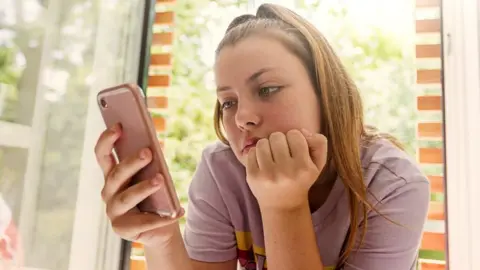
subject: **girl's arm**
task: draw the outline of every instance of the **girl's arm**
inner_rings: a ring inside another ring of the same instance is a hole
[[[149,247],[145,247],[145,253],[148,270],[226,270],[236,270],[236,260],[230,260],[225,262],[215,263],[204,262],[192,260],[189,257],[185,247],[184,243],[178,224],[174,224],[177,228],[171,242],[165,247],[161,248]]]
[[[298,269],[307,270],[323,270],[323,265],[319,253],[309,207],[307,200],[305,205],[295,210],[284,212],[279,212],[268,210],[261,210],[264,229],[265,245],[266,253],[268,260],[268,270],[294,270]]]

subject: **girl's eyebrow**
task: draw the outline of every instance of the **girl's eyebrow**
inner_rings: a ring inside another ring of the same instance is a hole
[[[256,80],[263,74],[269,71],[273,70],[273,68],[268,68],[262,68],[255,72],[246,79],[246,83],[249,84]],[[226,91],[231,89],[231,87],[227,86],[221,86],[217,87],[217,93],[219,92]]]

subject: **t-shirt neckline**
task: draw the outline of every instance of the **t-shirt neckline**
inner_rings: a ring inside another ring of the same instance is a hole
[[[344,191],[344,186],[342,181],[340,177],[337,177],[335,181],[334,185],[324,204],[318,209],[312,213],[312,219],[314,227],[321,227],[324,221],[328,216],[335,208]]]

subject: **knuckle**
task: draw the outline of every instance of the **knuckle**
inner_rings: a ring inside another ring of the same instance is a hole
[[[112,229],[117,235],[122,236],[125,234],[125,230],[121,225],[118,220],[119,219],[114,219],[111,221],[112,227]]]
[[[328,140],[326,136],[322,134],[318,134],[318,139],[324,143],[327,144],[328,142]]]
[[[280,139],[284,137],[285,135],[281,132],[274,132],[270,135],[270,139]]]
[[[115,216],[114,208],[113,207],[112,203],[107,203],[106,208],[106,214],[107,216],[110,220],[114,220]]]
[[[125,192],[123,193],[119,195],[118,194],[117,200],[120,205],[123,205],[128,204],[129,200],[129,196]]]
[[[102,158],[104,156],[101,152],[101,146],[96,145],[94,150],[95,156],[97,163],[101,164]]]
[[[100,149],[99,142],[98,141],[94,147],[94,152],[98,160],[99,157],[99,155]]]
[[[120,174],[121,170],[121,165],[117,165],[109,172],[106,178],[106,183],[112,182],[116,180]]]
[[[101,197],[104,202],[108,201],[107,200],[107,192],[105,186],[104,186],[101,191]]]
[[[295,130],[290,130],[286,133],[286,137],[289,139],[296,139],[301,137],[302,135],[302,134],[299,130],[293,129]]]
[[[257,147],[261,147],[259,148],[263,147],[268,146],[268,140],[265,138],[260,139],[257,143]]]
[[[284,134],[280,132],[275,132],[271,134],[269,138],[270,141],[275,144],[280,143],[285,140],[285,134]]]
[[[120,163],[114,167],[111,171],[107,176],[107,183],[116,182],[123,182],[125,175],[128,169],[128,164],[124,163]]]

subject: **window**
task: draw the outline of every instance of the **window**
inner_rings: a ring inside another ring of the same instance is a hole
[[[136,82],[137,77],[142,25],[143,1],[117,1],[77,0],[71,1],[49,0],[0,0],[1,11],[0,20],[0,194],[9,210],[21,243],[14,259],[29,269],[115,269],[118,265],[120,241],[109,232],[99,194],[103,184],[102,175],[94,159],[93,148],[98,135],[105,128],[98,112],[95,95],[102,88],[127,81]],[[4,259],[1,263],[10,264],[15,262]]]
[[[257,7],[266,2],[280,4],[292,9],[307,18],[318,27],[334,47],[360,88],[364,99],[366,121],[382,130],[394,134],[405,146],[407,151],[420,163],[432,186],[431,205],[420,252],[420,268],[426,269],[430,267],[445,268],[446,246],[443,145],[442,74],[441,2],[433,0],[391,1],[386,2],[377,0],[347,1],[324,0],[320,1],[287,0],[277,1],[204,1],[198,2],[194,13],[187,4],[172,5],[163,3],[157,5],[156,29],[158,37],[166,28],[175,33],[174,41],[170,40],[173,63],[170,84],[157,85],[158,77],[161,72],[155,63],[159,63],[159,56],[152,56],[152,63],[149,90],[152,100],[168,100],[168,109],[165,102],[160,106],[151,101],[152,114],[162,120],[158,126],[161,136],[165,139],[167,155],[181,194],[187,204],[185,192],[200,151],[207,142],[216,138],[210,133],[211,126],[203,120],[205,114],[201,108],[189,109],[187,117],[185,103],[200,104],[206,111],[213,106],[214,94],[196,85],[205,81],[205,75],[209,84],[211,77],[203,69],[212,67],[213,49],[222,36],[230,18],[216,20],[216,25],[209,24],[209,13],[224,14],[243,4],[243,10],[253,14]],[[187,30],[186,23],[190,20],[195,20],[199,23],[207,22],[209,33],[200,38],[197,31]],[[202,134],[189,143],[184,143],[186,138],[183,134],[189,134],[194,126],[196,131],[202,129]],[[163,52],[158,46],[166,44],[153,43],[152,51]],[[141,247],[137,247],[134,254],[141,255]],[[165,10],[174,10],[174,16]]]

